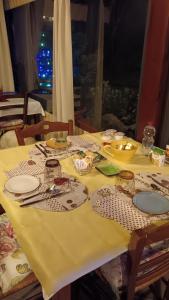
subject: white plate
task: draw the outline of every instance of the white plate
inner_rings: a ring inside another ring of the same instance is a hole
[[[30,175],[21,175],[12,177],[6,182],[5,187],[5,188],[8,192],[22,194],[22,193],[26,193],[34,191],[40,184],[40,182],[38,178]]]

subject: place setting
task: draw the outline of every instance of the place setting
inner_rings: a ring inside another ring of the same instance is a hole
[[[31,150],[29,151],[29,155],[31,159],[39,163],[43,163],[42,164],[46,161],[47,158],[51,158],[54,157],[58,159],[63,159],[69,157],[72,153],[72,152],[69,148],[67,141],[64,139],[60,139],[50,138],[52,139],[35,144]]]
[[[115,185],[107,185],[102,187],[98,189],[94,192],[89,195],[93,209],[98,213],[104,217],[116,220],[122,225],[129,230],[133,230],[144,227],[150,224],[155,221],[169,218],[169,178],[165,176],[160,173],[139,173],[135,174],[129,170],[121,170],[115,176]]]
[[[66,139],[62,138],[50,138],[49,140],[38,143],[33,146],[29,153],[30,158],[40,164],[41,164],[45,163],[46,159],[54,157],[55,158],[61,160],[69,157],[80,151],[84,152],[88,150],[92,152],[96,152],[98,154],[99,149],[100,151],[100,146],[94,143],[89,140],[82,138],[78,136],[67,136],[67,138]]]
[[[12,176],[9,177],[4,186],[4,194],[11,200],[18,201],[21,208],[32,206],[30,207],[51,211],[65,211],[72,210],[78,207],[85,202],[88,196],[86,187],[81,183],[74,177],[69,175],[62,172],[61,167],[59,160],[52,158],[46,160],[44,169],[42,174],[35,175],[32,171],[31,175],[26,174],[22,174],[22,168],[21,170],[21,174],[18,174],[18,168],[16,168],[16,174],[13,169]]]

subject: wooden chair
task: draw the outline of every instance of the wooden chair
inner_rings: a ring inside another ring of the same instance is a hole
[[[25,145],[24,139],[28,137],[34,137],[38,135],[49,134],[47,133],[56,132],[66,131],[68,134],[69,135],[73,135],[73,122],[74,121],[70,120],[66,123],[62,122],[56,122],[42,121],[38,123],[22,129],[16,129],[16,134],[19,146],[20,145]]]
[[[99,131],[95,129],[97,128],[94,128],[90,123],[90,121],[84,118],[83,118],[76,119],[76,123],[75,121],[76,126],[84,131],[91,133],[95,133]]]
[[[169,280],[165,280],[164,277],[169,274],[169,223],[159,226],[152,225],[142,229],[137,230],[132,233],[128,251],[127,256],[124,267],[126,267],[126,261],[128,265],[127,268],[128,271],[126,275],[127,281],[125,284],[127,291],[127,295],[126,300],[133,300],[135,292],[141,291],[149,286],[153,292],[154,285],[161,280],[165,281],[166,289],[162,297],[160,295],[155,299],[164,299],[169,300]],[[112,261],[104,265],[99,269],[98,273],[101,277],[106,279],[113,287],[112,280],[110,283],[110,276],[111,277],[116,276],[113,269],[114,268],[110,269],[111,275],[108,270],[108,266],[111,267],[113,260]]]
[[[24,295],[25,296],[27,300],[29,299],[32,300],[41,299],[40,296],[42,297],[42,292],[39,290],[41,290],[40,285],[38,281],[33,272],[32,272],[24,279],[12,288],[6,293],[4,295],[1,291],[0,294],[0,300],[2,300],[9,296],[11,296],[11,298],[12,300],[14,296],[15,298],[13,299],[24,299]],[[29,297],[29,293],[31,293],[30,299]],[[29,291],[28,292],[28,287],[31,290]]]
[[[27,114],[28,98],[27,93],[23,94],[16,93],[12,93],[4,92],[4,93],[0,95],[0,128],[4,133],[4,131],[13,130],[17,128],[23,128],[26,123],[27,119]],[[22,103],[18,103],[15,98],[24,98],[24,100]],[[18,110],[19,108],[19,113],[17,112],[16,114],[16,110]],[[6,99],[10,99],[9,101]]]
[[[90,133],[94,133],[99,131],[91,125],[91,121],[84,116],[87,114],[87,110],[86,107],[83,107],[79,109],[80,110],[75,111],[75,125],[80,129],[83,131],[89,132]]]

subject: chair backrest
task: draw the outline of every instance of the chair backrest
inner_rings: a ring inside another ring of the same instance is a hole
[[[90,123],[90,121],[84,118],[80,118],[76,119],[75,125],[82,130],[90,133],[94,133],[97,132],[96,128],[93,127]]]
[[[27,93],[19,93],[5,92],[0,95],[0,129],[13,129],[17,128],[19,123],[15,122],[15,120],[19,120],[19,119],[23,122],[20,122],[22,125],[26,123],[27,117],[28,98]]]
[[[129,246],[129,257],[130,269],[128,289],[128,295],[127,300],[133,299],[135,291],[142,289],[157,281],[168,273],[169,273],[169,223],[160,226],[152,225],[145,228],[137,230],[132,233],[131,240]]]
[[[28,137],[34,137],[38,135],[49,134],[47,133],[55,132],[59,132],[63,131],[67,132],[68,135],[73,135],[73,122],[74,121],[70,120],[66,123],[67,122],[58,122],[42,121],[38,123],[22,129],[16,129],[16,134],[19,146],[20,145],[25,145],[24,139]]]

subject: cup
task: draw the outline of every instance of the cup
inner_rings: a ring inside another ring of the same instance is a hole
[[[125,134],[122,132],[116,132],[114,135],[114,139],[116,140],[120,140],[123,139]]]
[[[61,177],[61,166],[59,160],[55,159],[47,159],[45,165],[44,178],[44,182],[49,185],[52,184],[50,185],[54,184],[54,179],[59,178],[57,177]]]
[[[66,192],[71,190],[71,183],[69,178],[63,177],[59,177],[54,179],[54,184],[56,185],[56,189],[57,188],[62,192]]]
[[[123,191],[121,192],[127,193],[131,196],[132,194],[132,197],[135,193],[135,186],[134,173],[128,170],[123,170],[117,175],[116,180],[116,185],[117,189]]]
[[[150,158],[153,164],[159,167],[160,167],[164,166],[165,160],[166,159],[165,152],[163,149],[157,147],[153,147],[151,152],[150,154]]]
[[[81,158],[76,155],[75,155],[72,157],[74,166],[76,170],[79,174],[79,175],[83,175],[87,174],[92,170],[93,164],[93,157],[87,156],[87,155],[83,158]]]

